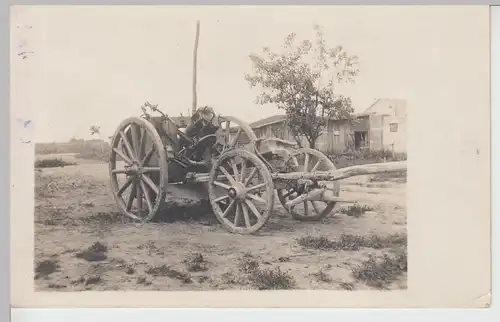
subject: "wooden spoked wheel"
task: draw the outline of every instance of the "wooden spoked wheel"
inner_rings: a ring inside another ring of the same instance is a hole
[[[288,162],[293,162],[298,171],[303,172],[326,171],[335,170],[335,167],[332,161],[330,160],[320,151],[308,148],[299,148],[296,152],[293,158]],[[309,201],[305,201],[301,204],[296,205],[289,210],[289,212],[294,219],[302,221],[319,221],[331,213],[336,203],[335,202]],[[280,201],[283,206],[289,201],[296,198],[304,193],[301,186],[296,185],[283,189],[277,189],[277,194]],[[326,193],[334,193],[337,197],[339,194],[340,187],[338,182],[324,182],[331,190]]]
[[[256,155],[241,149],[233,149],[221,155],[214,165],[210,173],[209,186],[209,197],[214,213],[218,220],[225,229],[233,233],[244,234],[251,234],[256,232],[264,226],[270,217],[274,204],[274,185],[269,171],[263,161],[259,159]]]
[[[217,141],[216,146],[218,151],[222,153],[229,149],[236,148],[249,143],[254,142],[258,139],[250,126],[244,122],[234,117],[226,116],[220,116],[219,119],[220,128],[217,132]]]
[[[121,211],[130,218],[144,222],[152,220],[165,200],[167,177],[167,163],[164,145],[154,126],[148,121],[142,118],[133,117],[125,120],[120,124],[112,139],[109,167],[111,188],[116,202]]]

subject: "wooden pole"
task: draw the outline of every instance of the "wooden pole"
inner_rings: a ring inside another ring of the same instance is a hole
[[[357,165],[339,169],[327,171],[301,172],[275,173],[271,174],[272,179],[278,181],[295,181],[300,180],[323,181],[335,181],[344,179],[355,176],[375,174],[397,172],[407,172],[407,161],[396,161],[392,162],[372,164]],[[209,173],[195,173],[191,179],[194,182],[209,182]],[[221,175],[216,180],[226,181],[225,176]]]
[[[192,114],[193,116],[196,111],[197,107],[197,59],[198,47],[199,39],[200,25],[200,21],[197,21],[196,29],[196,33],[194,46],[193,57],[193,77],[192,92],[193,98],[192,107],[192,111],[191,116]]]
[[[324,181],[334,181],[356,176],[373,174],[395,172],[400,172],[407,171],[407,161],[396,161],[392,162],[373,164],[357,165],[339,169],[327,171],[303,172],[273,173],[271,177],[275,180],[295,181],[299,179],[305,180]]]

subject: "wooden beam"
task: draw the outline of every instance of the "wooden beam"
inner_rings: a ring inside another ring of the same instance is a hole
[[[325,188],[318,188],[310,191],[301,195],[296,198],[289,201],[285,203],[284,207],[289,210],[294,206],[307,201],[312,201],[333,202],[354,203],[355,200],[346,199],[336,196],[332,194],[325,194],[328,190]]]
[[[374,174],[396,172],[407,171],[407,161],[398,161],[394,162],[391,162],[375,164],[369,164],[353,166],[335,170],[329,171],[303,172],[276,173],[272,174],[272,178],[276,180],[295,181],[299,179],[302,179],[318,181],[334,181],[356,176]]]
[[[194,46],[193,57],[193,76],[192,93],[193,97],[192,108],[192,114],[193,116],[196,111],[197,107],[197,59],[198,47],[199,39],[200,25],[200,21],[197,21],[196,28],[196,33]]]

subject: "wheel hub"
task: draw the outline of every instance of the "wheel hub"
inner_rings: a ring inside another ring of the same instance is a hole
[[[126,171],[127,169],[128,174],[133,175],[140,175],[141,173],[141,168],[139,164],[139,163],[134,161],[132,165],[126,166]]]
[[[228,192],[229,197],[234,198],[237,196],[237,193],[235,189],[234,188],[230,188]]]
[[[240,201],[244,200],[246,196],[246,191],[244,187],[242,185],[238,184],[228,189],[228,196],[232,199]]]

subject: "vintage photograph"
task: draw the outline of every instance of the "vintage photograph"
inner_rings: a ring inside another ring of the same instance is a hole
[[[412,84],[407,81],[411,62],[397,60],[413,50],[411,43],[389,20],[402,22],[397,10],[378,8],[359,22],[353,8],[330,9],[329,17],[305,15],[299,20],[282,17],[279,9],[240,8],[246,15],[218,15],[216,9],[208,9],[186,19],[187,8],[79,7],[44,7],[31,12],[27,22],[14,26],[18,60],[23,60],[31,98],[38,101],[34,122],[35,173],[34,248],[33,277],[35,290],[60,292],[95,291],[336,290],[405,290],[407,286],[407,193],[407,119],[413,106],[405,95]]]

